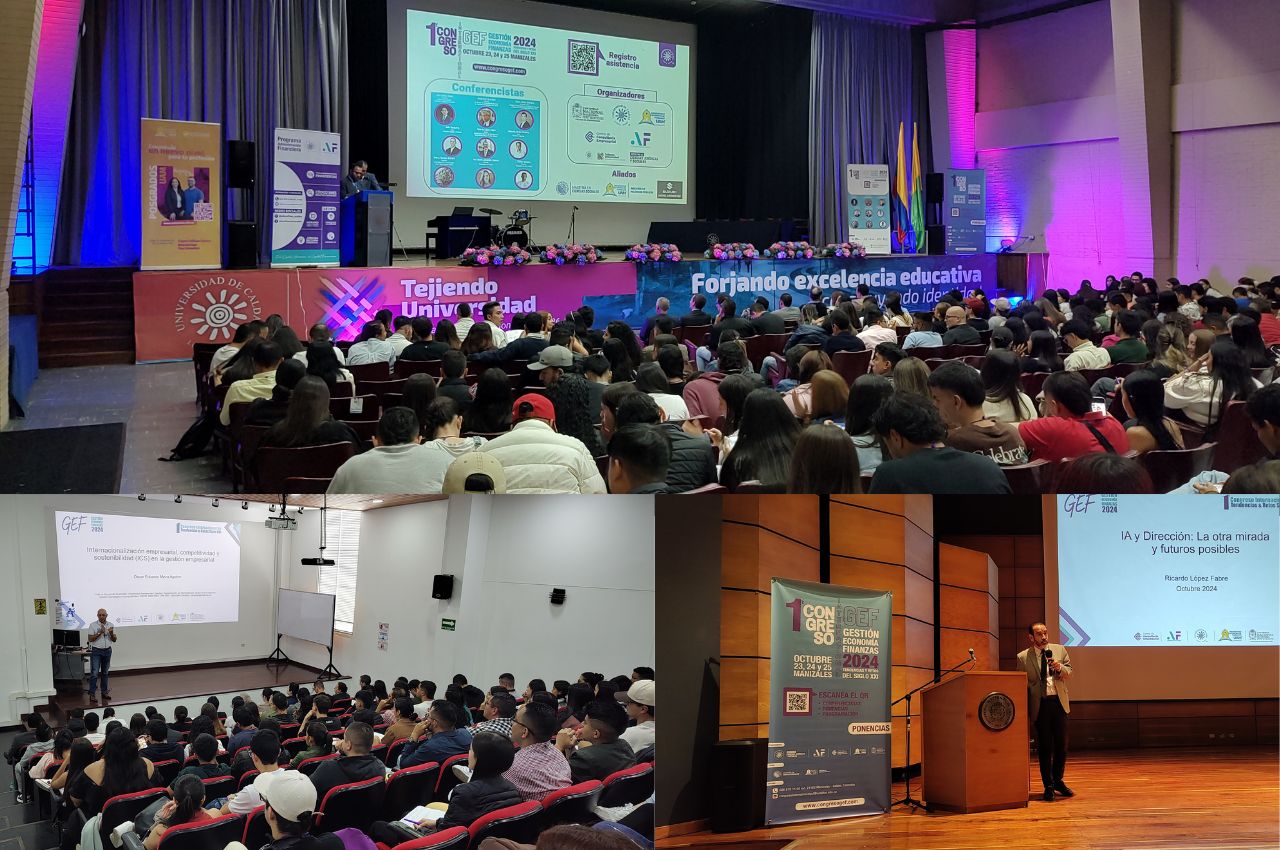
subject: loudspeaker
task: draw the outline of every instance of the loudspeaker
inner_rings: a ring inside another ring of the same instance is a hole
[[[942,204],[944,196],[944,189],[945,175],[942,173],[927,173],[925,180],[925,204]]]
[[[227,254],[226,269],[253,269],[258,267],[258,249],[256,227],[256,223],[252,221],[228,221],[227,226]]]
[[[553,588],[549,598],[553,605],[563,605],[566,599],[566,590],[561,588]]]
[[[927,240],[928,238],[927,251],[928,255],[942,255],[946,253],[946,235],[947,227],[943,225],[927,226]]]
[[[451,599],[453,591],[454,576],[450,575],[437,575],[433,577],[432,596],[433,599]]]
[[[227,188],[240,189],[252,189],[255,185],[255,145],[254,141],[236,140],[228,140],[227,145],[226,167],[227,173]]]
[[[710,773],[712,784],[710,825],[713,832],[741,832],[761,827],[764,821],[767,739],[745,739],[718,742],[712,747],[710,755]]]

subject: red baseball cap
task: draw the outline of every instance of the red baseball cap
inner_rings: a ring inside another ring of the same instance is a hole
[[[544,396],[534,393],[530,393],[521,396],[515,400],[512,410],[512,419],[517,422],[530,418],[544,419],[550,422],[555,422],[554,406],[550,400]],[[521,409],[526,403],[531,409],[522,414]]]

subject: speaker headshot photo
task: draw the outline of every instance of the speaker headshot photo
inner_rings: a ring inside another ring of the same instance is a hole
[[[1041,776],[1044,788],[1043,799],[1052,802],[1056,796],[1072,797],[1075,793],[1063,782],[1067,752],[1067,720],[1070,710],[1067,682],[1074,672],[1065,645],[1049,643],[1048,628],[1042,621],[1028,625],[1030,646],[1017,655],[1018,669],[1027,674],[1029,719],[1035,731]]]

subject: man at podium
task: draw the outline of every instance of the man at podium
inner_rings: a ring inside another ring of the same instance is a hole
[[[1035,727],[1040,768],[1044,789],[1043,800],[1053,801],[1055,793],[1069,798],[1075,794],[1063,781],[1067,749],[1067,717],[1070,711],[1067,681],[1072,674],[1071,662],[1064,646],[1049,643],[1047,625],[1038,621],[1028,626],[1031,646],[1017,654],[1019,669],[1026,672],[1028,683],[1028,702],[1030,721]]]
[[[357,160],[351,163],[349,173],[342,178],[342,198],[344,199],[365,190],[381,190],[382,188],[375,175],[368,171],[367,161]]]

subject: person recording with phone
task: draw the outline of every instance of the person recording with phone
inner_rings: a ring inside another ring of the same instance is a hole
[[[87,643],[90,653],[89,702],[96,705],[96,694],[100,675],[102,695],[105,700],[110,697],[108,674],[112,652],[112,646],[117,640],[113,625],[107,618],[107,610],[101,607],[97,613],[97,620],[90,625]]]
[[[1053,802],[1055,794],[1070,798],[1075,794],[1063,781],[1067,751],[1067,718],[1070,712],[1067,682],[1073,674],[1070,658],[1064,645],[1049,643],[1047,624],[1036,622],[1028,626],[1030,646],[1018,654],[1018,667],[1027,673],[1030,721],[1035,730],[1041,776],[1044,785],[1043,800]]]

